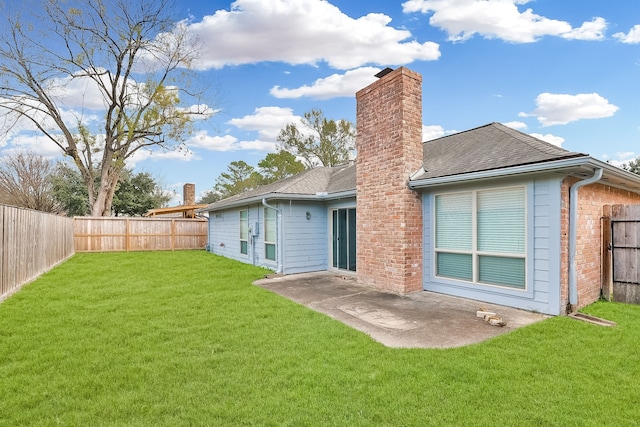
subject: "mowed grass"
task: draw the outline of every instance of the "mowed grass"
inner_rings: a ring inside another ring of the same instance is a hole
[[[32,425],[97,426],[324,426],[447,426],[561,425],[566,426],[631,426],[640,423],[640,307],[600,302],[588,308],[587,312],[618,322],[617,328],[605,328],[562,317],[553,318],[477,345],[445,350],[387,348],[349,327],[251,284],[266,271],[199,251],[178,252],[78,254],[0,304],[0,426]]]

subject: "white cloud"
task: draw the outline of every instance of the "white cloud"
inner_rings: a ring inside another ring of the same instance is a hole
[[[290,108],[268,106],[256,108],[253,114],[238,118],[231,119],[227,123],[232,125],[242,130],[250,132],[257,132],[258,136],[256,139],[240,140],[236,137],[231,135],[215,136],[210,135],[205,131],[199,131],[186,142],[187,147],[194,149],[201,149],[224,152],[243,150],[262,151],[275,151],[277,148],[277,137],[281,129],[285,127],[288,123],[299,123],[300,117],[293,114]]]
[[[103,95],[95,81],[90,78],[82,76],[69,77],[52,79],[45,83],[51,95],[60,105],[70,109],[79,107],[91,110],[104,110],[106,106]],[[108,88],[110,85],[105,75],[104,80]]]
[[[595,17],[592,21],[583,23],[581,27],[574,29],[560,36],[566,39],[581,40],[600,40],[604,39],[604,32],[607,28],[607,23],[605,19],[600,17]]]
[[[9,145],[2,153],[9,153],[17,151],[28,151],[47,158],[54,158],[62,155],[61,149],[53,142],[48,138],[44,136],[30,135],[31,136],[19,135],[12,138]]]
[[[427,141],[439,138],[445,136],[445,131],[443,127],[439,125],[422,125],[422,140]]]
[[[630,44],[636,44],[640,43],[640,25],[636,25],[626,34],[622,32],[613,34],[613,37],[616,38],[623,43]]]
[[[379,72],[381,68],[369,67],[362,67],[357,69],[351,70],[343,74],[334,74],[324,78],[318,79],[310,86],[305,85],[294,89],[288,89],[275,86],[270,90],[270,94],[277,98],[294,98],[309,97],[313,99],[327,99],[339,97],[353,97],[356,92],[372,83],[376,80],[375,74]]]
[[[243,130],[252,131],[257,131],[261,142],[255,144],[262,145],[262,142],[266,141],[275,143],[280,130],[290,123],[300,124],[300,117],[294,115],[291,108],[287,108],[271,106],[259,107],[254,110],[254,114],[232,119],[226,122]]]
[[[530,135],[536,138],[560,147],[565,140],[564,138],[550,134],[545,134],[531,133]]]
[[[535,14],[530,7],[521,12],[517,6],[527,4],[530,0],[408,0],[402,4],[404,13],[420,12],[425,14],[433,13],[429,20],[430,24],[447,32],[451,41],[463,41],[469,39],[477,34],[489,39],[496,38],[515,43],[530,43],[545,35],[564,37],[568,39],[599,40],[604,37],[603,32],[606,28],[607,24],[603,18],[596,17],[590,22],[585,22],[578,28],[573,29],[569,22],[551,19]]]
[[[231,135],[215,136],[208,135],[207,131],[199,131],[192,137],[187,140],[186,145],[190,148],[200,148],[212,151],[235,151],[236,149],[237,138]]]
[[[624,164],[628,163],[633,160],[635,160],[638,156],[638,154],[634,152],[615,152],[615,158],[608,160],[608,163],[621,168]],[[610,157],[606,154],[602,156],[606,161]]]
[[[155,150],[139,149],[132,156],[128,158],[126,162],[127,166],[133,168],[138,164],[146,160],[177,160],[187,162],[193,160],[199,160],[200,157],[191,152],[184,150]]]
[[[525,129],[527,128],[527,124],[523,122],[519,121],[510,121],[512,122],[507,122],[502,124],[513,129],[520,130]]]
[[[235,0],[229,10],[218,10],[213,15],[205,16],[200,22],[188,24],[198,38],[205,41],[203,52],[194,66],[199,69],[221,68],[227,65],[249,64],[265,61],[280,61],[292,64],[316,64],[322,61],[337,69],[353,69],[367,64],[390,65],[402,65],[418,60],[437,60],[440,56],[439,46],[435,43],[414,41],[409,31],[389,27],[391,18],[385,14],[373,13],[355,19],[348,16],[327,1],[317,0]]]
[[[596,93],[571,95],[567,94],[560,94],[542,93],[536,97],[537,108],[531,113],[519,113],[521,117],[535,116],[542,125],[545,126],[564,124],[583,119],[592,119],[603,118],[613,116],[619,107],[611,103],[605,98]]]
[[[238,149],[245,150],[267,152],[273,152],[277,151],[278,147],[277,143],[273,141],[269,141],[258,139],[254,139],[256,140],[240,141],[238,143]]]

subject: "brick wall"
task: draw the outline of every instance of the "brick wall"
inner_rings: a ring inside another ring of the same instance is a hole
[[[186,183],[183,187],[183,205],[187,206],[196,204],[195,203],[195,184],[191,183]]]
[[[422,167],[422,76],[405,68],[398,68],[356,94],[357,108],[357,260],[358,278],[363,283],[398,293],[406,293],[422,289],[422,212],[420,195],[407,187],[410,174]]]
[[[601,278],[601,262],[602,240],[601,218],[603,213],[603,206],[613,204],[635,204],[640,203],[640,195],[632,192],[615,188],[607,185],[596,183],[579,188],[578,195],[579,196],[576,248],[576,278],[578,293],[578,309],[600,299]],[[568,237],[569,229],[569,193],[571,185],[577,182],[577,178],[569,177],[564,180],[562,185],[561,252],[561,298],[562,308],[566,310],[569,299],[569,282],[568,277],[569,255],[569,241]]]

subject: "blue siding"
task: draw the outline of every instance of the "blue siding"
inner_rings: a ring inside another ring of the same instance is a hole
[[[283,265],[284,273],[288,274],[328,270],[328,232],[327,209],[325,203],[292,202],[282,204],[283,228],[283,237],[284,243],[283,252],[284,256]],[[306,212],[311,215],[308,220]]]
[[[212,213],[209,218],[209,252],[247,263],[251,263],[251,250],[249,247],[249,254],[242,254],[240,251],[240,210],[229,210],[222,212]],[[249,216],[249,224],[251,224],[251,213]]]
[[[328,209],[326,204],[322,202],[282,201],[268,203],[281,212],[277,217],[277,259],[274,261],[265,259],[264,234],[264,206],[260,203],[243,209],[248,209],[249,226],[253,231],[254,239],[249,241],[248,255],[240,254],[239,221],[240,209],[228,210],[223,212],[221,217],[216,217],[216,213],[212,213],[209,219],[209,250],[213,253],[247,263],[265,267],[277,271],[280,266],[283,273],[288,274],[327,270],[329,266],[329,238]],[[311,214],[307,220],[307,212]]]
[[[433,230],[433,193],[427,192],[423,193],[424,243],[424,252],[423,277],[425,290],[458,296],[550,314],[560,314],[560,308],[560,180],[555,178],[543,178],[526,182],[528,199],[527,204],[528,223],[527,232],[527,289],[523,291],[463,282],[436,277],[434,269]],[[514,185],[514,183],[502,181],[494,186]],[[456,187],[456,192],[464,188]]]

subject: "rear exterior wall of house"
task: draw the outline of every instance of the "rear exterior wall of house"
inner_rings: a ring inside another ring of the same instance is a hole
[[[208,239],[210,252],[246,263],[264,267],[276,271],[281,268],[283,273],[289,274],[327,270],[328,266],[327,209],[325,203],[293,201],[274,201],[269,204],[278,209],[275,225],[276,229],[270,238],[265,234],[266,222],[265,216],[267,208],[259,203],[222,211],[211,212],[209,219],[209,234]],[[241,230],[243,222],[247,234],[243,238]],[[267,245],[272,245],[273,250],[267,251]]]
[[[600,298],[602,279],[601,267],[602,263],[602,218],[604,205],[621,204],[640,204],[640,194],[599,183],[583,186],[578,191],[578,214],[576,248],[576,276],[578,295],[578,309],[596,301]],[[569,282],[568,277],[569,255],[569,199],[570,189],[573,184],[580,181],[576,178],[568,177],[562,182],[561,197],[561,303],[565,315],[569,301]]]

